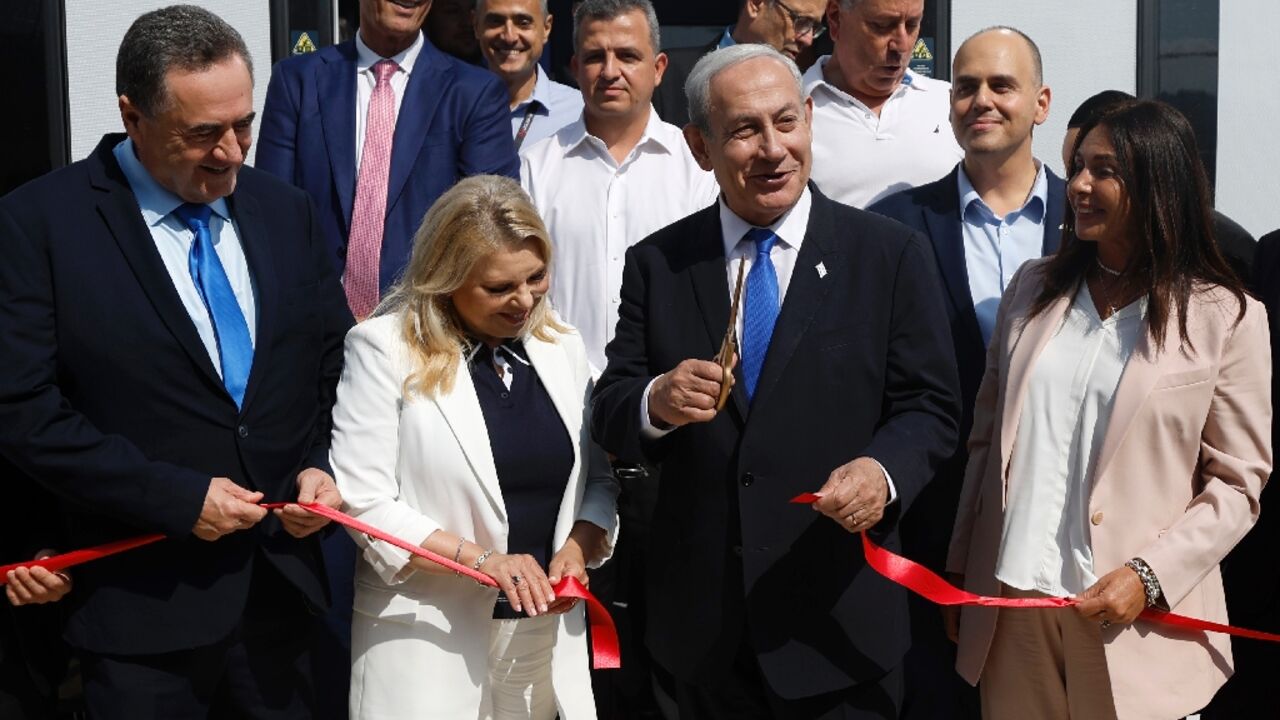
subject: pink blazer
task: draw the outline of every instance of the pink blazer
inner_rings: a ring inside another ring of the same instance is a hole
[[[1164,351],[1157,353],[1148,334],[1138,343],[1117,386],[1110,424],[1099,450],[1087,507],[1095,572],[1100,577],[1138,555],[1152,567],[1174,612],[1218,622],[1228,622],[1218,563],[1257,520],[1260,491],[1271,470],[1271,353],[1265,308],[1249,297],[1244,318],[1233,326],[1238,307],[1229,292],[1213,287],[1194,295],[1188,307],[1188,333],[1196,351],[1182,347],[1176,317],[1169,320]],[[966,472],[946,569],[963,574],[968,591],[999,596],[1004,588],[994,576],[1009,488],[1014,483],[1035,481],[1008,475],[1028,378],[1036,360],[1064,318],[1071,299],[1059,299],[1037,317],[1028,319],[1029,309],[1039,291],[1044,259],[1027,262],[1012,280],[1003,297],[976,404]],[[1229,639],[1221,634],[1189,633],[1140,620],[1129,626],[1113,626],[1102,633],[1118,718],[1179,718],[1204,706],[1233,671]],[[961,614],[957,670],[970,684],[978,683],[989,650],[999,610],[967,606]]]

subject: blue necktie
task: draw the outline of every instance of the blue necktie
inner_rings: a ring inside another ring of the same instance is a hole
[[[224,385],[238,407],[242,406],[246,386],[253,360],[253,346],[245,318],[214,246],[209,226],[211,210],[207,205],[187,203],[173,211],[193,232],[194,240],[189,255],[189,271],[213,323],[219,353]]]
[[[746,278],[742,360],[746,394],[749,401],[753,398],[765,359],[780,307],[778,282],[770,252],[778,237],[768,228],[753,228],[742,238],[755,243],[755,258],[751,269]]]

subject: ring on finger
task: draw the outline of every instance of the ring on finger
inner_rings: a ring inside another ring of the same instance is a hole
[[[1104,618],[1101,622],[1101,628],[1105,630],[1111,626],[1111,621]]]
[[[511,577],[513,585],[519,586],[522,580],[520,575],[516,574]]]

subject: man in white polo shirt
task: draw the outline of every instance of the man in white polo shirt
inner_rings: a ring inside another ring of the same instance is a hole
[[[860,209],[894,192],[933,181],[953,168],[964,155],[949,128],[949,83],[917,75],[906,68],[920,31],[925,0],[835,0],[827,16],[834,54],[820,58],[804,75],[805,90],[813,99],[813,180],[829,198]]]

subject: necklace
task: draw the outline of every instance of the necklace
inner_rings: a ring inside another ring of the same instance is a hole
[[[1113,277],[1118,277],[1122,274],[1123,270],[1115,270],[1107,266],[1095,255],[1095,261],[1098,268]]]

